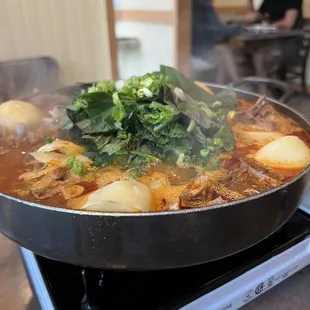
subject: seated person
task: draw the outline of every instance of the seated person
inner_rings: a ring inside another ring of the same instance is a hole
[[[252,9],[253,7],[253,11],[245,16],[245,20],[248,24],[260,22],[264,20],[271,24],[275,25],[279,30],[286,30],[293,29],[302,28],[303,23],[302,4],[302,0],[264,0],[261,5],[258,11],[254,11],[254,10],[252,0],[249,0],[249,5]]]
[[[246,23],[251,24],[264,21],[275,26],[279,30],[288,30],[302,28],[303,26],[302,0],[264,0],[258,11],[247,14],[244,19]],[[270,42],[261,42],[254,44],[250,47],[252,51],[253,62],[255,69],[257,75],[263,76],[267,75],[266,68],[270,68],[270,65],[276,66],[280,66],[298,55],[298,52],[301,38],[294,38],[292,39],[287,39],[277,40]],[[249,0],[251,5],[252,0]]]
[[[229,82],[239,80],[239,77],[232,53],[228,44],[229,39],[239,33],[241,29],[241,27],[237,25],[227,25],[220,20],[213,6],[213,0],[192,0],[192,56],[213,62],[215,61],[218,69],[217,82],[221,84],[225,83],[225,81],[228,77]]]

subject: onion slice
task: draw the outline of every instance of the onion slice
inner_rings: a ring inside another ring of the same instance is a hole
[[[72,155],[67,155],[54,152],[49,152],[45,153],[41,152],[33,152],[29,154],[36,160],[43,163],[47,164],[51,162],[54,162],[63,165],[65,165],[67,161]],[[79,154],[80,155],[76,155],[76,159],[81,161],[85,163],[89,163],[91,162],[90,159],[83,155]]]
[[[70,186],[66,186],[61,189],[62,192],[65,199],[71,199],[82,195],[85,190],[84,187],[83,187],[79,185],[72,185]]]
[[[43,145],[43,146],[38,149],[37,152],[43,153],[48,152],[58,151],[59,153],[69,155],[76,155],[81,153],[84,152],[84,148],[69,141],[67,141],[59,139],[55,139],[52,143]]]
[[[284,136],[282,134],[278,132],[258,131],[248,131],[236,129],[234,129],[235,135],[236,133],[237,138],[244,142],[249,143],[254,143],[258,144],[263,145],[276,139],[277,139]]]

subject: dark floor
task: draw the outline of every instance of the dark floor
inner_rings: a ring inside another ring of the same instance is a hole
[[[31,302],[32,294],[20,256],[17,246],[13,243],[4,237],[5,236],[0,235],[0,309],[7,310],[28,310],[28,304]]]
[[[20,257],[17,247],[11,242],[4,237],[0,235],[0,310],[29,310],[34,308],[31,305],[32,294]],[[303,310],[310,309],[310,267],[308,267],[258,298],[248,305],[242,308],[246,310]],[[305,95],[295,95],[289,102],[289,104],[299,110],[310,118],[310,97]]]

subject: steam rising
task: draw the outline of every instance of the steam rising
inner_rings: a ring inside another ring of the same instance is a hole
[[[0,63],[0,103],[13,99],[21,98],[32,95],[39,92],[47,92],[57,88],[61,85],[59,78],[59,70],[58,65],[52,58],[33,58],[35,59],[20,60]]]
[[[53,59],[47,58],[36,58],[34,59],[22,60],[0,63],[0,107],[9,106],[4,109],[0,109],[0,119],[8,120],[5,110],[11,111],[10,115],[11,124],[15,124],[14,128],[8,127],[3,120],[0,125],[0,139],[6,145],[18,144],[23,141],[33,143],[42,138],[43,132],[47,133],[48,130],[53,130],[61,121],[65,113],[65,105],[70,102],[72,95],[69,94],[69,90],[60,93],[54,91],[60,88],[62,84],[59,79],[58,65]],[[35,128],[30,128],[27,123],[27,116],[29,111],[36,110],[33,105],[38,107],[41,111],[39,119]],[[14,103],[22,102],[23,106],[18,111],[14,107]],[[22,109],[24,106],[28,107],[27,112]]]

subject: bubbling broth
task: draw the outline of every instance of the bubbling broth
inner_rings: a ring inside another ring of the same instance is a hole
[[[149,75],[120,83],[100,82],[82,93],[74,99],[72,105],[55,114],[55,106],[45,110],[29,103],[6,103],[7,110],[0,107],[0,119],[9,116],[1,129],[0,163],[1,167],[0,191],[27,200],[50,206],[100,212],[142,212],[174,210],[205,207],[249,197],[279,186],[305,169],[310,163],[310,141],[309,134],[289,118],[277,111],[262,97],[255,103],[235,99],[235,93],[226,90],[225,96],[200,93],[200,101],[194,100],[195,96],[174,85],[168,83],[164,76]],[[20,117],[11,112],[15,104],[21,110],[37,111],[21,124]],[[140,88],[147,78],[149,87]],[[22,127],[23,135],[18,134]]]

